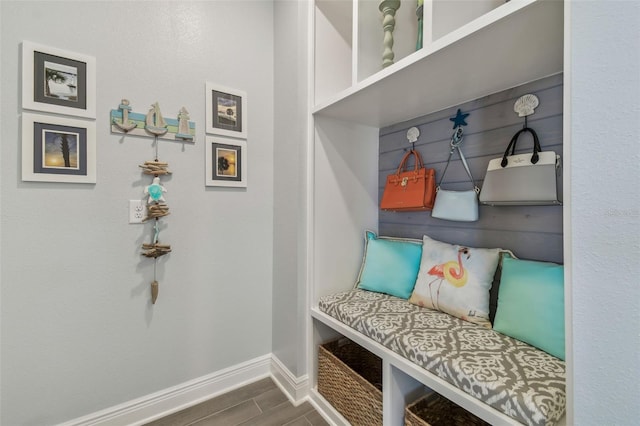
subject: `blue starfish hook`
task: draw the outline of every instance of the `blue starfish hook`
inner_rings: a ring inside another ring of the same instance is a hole
[[[468,124],[465,122],[466,116],[467,118],[470,114],[469,113],[463,114],[460,109],[458,109],[455,117],[449,118],[449,120],[453,122],[453,129],[454,129],[460,126],[465,126]]]

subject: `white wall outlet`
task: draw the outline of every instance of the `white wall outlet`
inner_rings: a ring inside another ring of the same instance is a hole
[[[146,202],[143,200],[129,200],[129,223],[132,224],[143,223],[143,218],[147,217],[148,211]]]

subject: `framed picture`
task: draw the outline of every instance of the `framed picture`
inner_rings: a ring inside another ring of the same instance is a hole
[[[88,56],[30,42],[22,41],[22,107],[26,109],[91,118],[96,118],[96,62],[94,57]]]
[[[225,138],[206,136],[206,171],[205,186],[247,187],[247,166],[246,141]]]
[[[22,181],[29,181],[79,183],[96,183],[96,127],[93,121],[29,113],[23,112],[22,117]]]
[[[206,82],[206,133],[245,139],[247,138],[247,96],[245,92],[217,85],[213,83]]]

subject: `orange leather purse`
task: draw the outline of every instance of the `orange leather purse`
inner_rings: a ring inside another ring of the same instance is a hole
[[[436,191],[435,173],[434,169],[425,169],[420,153],[414,150],[410,150],[403,157],[395,174],[388,175],[380,204],[381,210],[398,211],[409,211],[432,210],[434,203]],[[409,158],[412,154],[415,158],[415,164],[413,170],[406,170],[406,166]]]

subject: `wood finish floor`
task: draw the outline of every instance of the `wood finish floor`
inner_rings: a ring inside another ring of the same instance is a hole
[[[266,378],[181,411],[147,424],[146,426],[287,426],[328,426],[328,424],[307,401],[295,408],[270,378]]]

